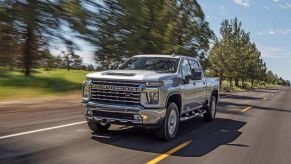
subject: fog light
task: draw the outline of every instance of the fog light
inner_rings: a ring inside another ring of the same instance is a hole
[[[133,116],[134,120],[141,120],[141,119],[140,115],[135,115]]]
[[[158,104],[159,102],[159,93],[157,92],[151,92],[147,93],[147,95],[148,103],[153,104]]]
[[[88,115],[92,115],[93,113],[91,109],[88,109],[87,112]]]
[[[146,120],[148,117],[149,116],[143,115],[140,116],[144,119],[142,120]]]

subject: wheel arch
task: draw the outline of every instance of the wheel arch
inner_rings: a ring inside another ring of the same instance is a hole
[[[218,102],[219,94],[219,93],[218,89],[214,88],[213,88],[210,95],[209,96],[207,100],[207,104],[208,106],[211,104],[209,104],[211,101],[212,96],[216,96],[215,97]]]
[[[167,96],[166,106],[168,106],[170,102],[175,102],[178,108],[179,112],[179,114],[181,114],[182,108],[182,97],[180,93],[176,92],[172,93]]]

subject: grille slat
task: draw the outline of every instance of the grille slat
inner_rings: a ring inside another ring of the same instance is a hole
[[[139,97],[124,97],[116,96],[106,95],[102,94],[104,95],[99,94],[95,94],[91,96],[94,98],[102,98],[102,97],[114,99],[123,99],[128,100],[126,99],[131,100],[139,100]]]
[[[139,89],[141,83],[137,82],[123,81],[101,80],[93,80],[93,84],[97,87],[91,89],[91,97],[92,101],[104,103],[112,103],[116,104],[116,103],[120,104],[129,105],[138,105],[140,102],[140,91],[135,90],[135,89]],[[119,86],[114,88],[116,88],[117,89],[113,89],[114,87],[110,87],[110,89],[106,88],[102,88],[102,85],[107,86]],[[121,90],[122,87],[133,88],[133,90]]]
[[[138,82],[129,82],[117,81],[101,80],[93,80],[93,84],[97,84],[108,85],[120,86],[135,87],[139,87],[140,83]]]

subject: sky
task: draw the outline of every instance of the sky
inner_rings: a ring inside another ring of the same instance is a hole
[[[258,49],[262,52],[262,56],[267,65],[267,68],[277,74],[279,76],[291,80],[291,0],[220,0],[197,0],[203,9],[206,19],[209,23],[211,28],[218,37],[219,35],[219,30],[221,22],[225,19],[230,19],[237,17],[242,23],[243,27],[246,31],[250,32],[252,41],[256,43]],[[79,44],[80,50],[76,53],[82,56],[85,64],[96,64],[92,55],[94,50],[89,44],[83,41],[73,38]],[[61,50],[53,49],[52,54],[59,54]]]
[[[209,23],[211,28],[218,37],[219,35],[219,30],[222,20],[237,17],[242,23],[244,29],[250,32],[252,41],[256,43],[258,49],[262,52],[262,56],[267,65],[267,68],[285,79],[291,80],[291,0],[222,0],[197,0],[203,9],[206,19]]]

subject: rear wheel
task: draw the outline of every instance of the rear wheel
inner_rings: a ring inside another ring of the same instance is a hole
[[[206,108],[206,113],[204,115],[204,120],[209,121],[213,121],[216,115],[217,104],[217,100],[215,96],[212,96],[210,100],[210,104],[209,107]]]
[[[102,123],[91,121],[88,120],[87,122],[88,126],[92,131],[97,132],[106,132],[109,128],[111,124]]]
[[[157,130],[156,132],[156,136],[160,139],[166,141],[168,141],[173,139],[176,137],[179,127],[179,111],[177,105],[173,102],[169,104],[167,108],[166,117],[164,121],[163,122],[162,127]]]

